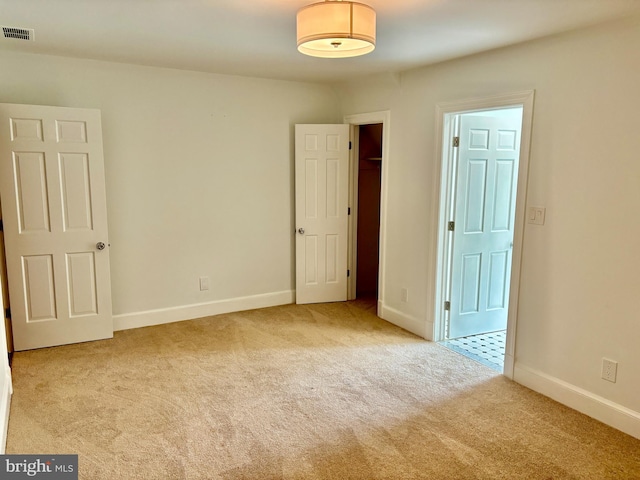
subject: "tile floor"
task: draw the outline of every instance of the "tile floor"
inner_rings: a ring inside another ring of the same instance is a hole
[[[506,330],[494,332],[464,337],[443,341],[440,344],[454,351],[477,361],[501,373],[503,372],[506,334]]]

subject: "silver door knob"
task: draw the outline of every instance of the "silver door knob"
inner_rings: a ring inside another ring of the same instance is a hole
[[[304,228],[299,228],[298,231],[299,234],[304,234],[305,232]]]
[[[98,250],[102,250],[106,247],[105,243],[101,242],[98,242],[96,245],[96,247]]]

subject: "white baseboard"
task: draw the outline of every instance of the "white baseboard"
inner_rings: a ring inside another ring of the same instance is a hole
[[[388,306],[381,302],[379,302],[378,309],[378,315],[381,318],[423,338],[430,340],[433,332],[433,324],[406,314]]]
[[[6,450],[6,446],[8,427],[12,389],[12,386],[10,370],[7,365],[7,372],[1,375],[6,375],[2,382],[2,388],[0,392],[0,428],[1,426],[0,435],[0,454],[5,454]]]
[[[571,408],[576,410],[634,437],[640,439],[640,413],[632,410],[585,390],[532,368],[516,363],[513,380],[535,391],[551,398]]]
[[[204,303],[124,314],[114,315],[114,331],[157,325],[221,314],[288,304],[294,303],[295,291],[277,292],[222,300]]]

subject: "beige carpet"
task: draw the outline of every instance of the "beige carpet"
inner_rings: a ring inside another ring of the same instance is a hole
[[[372,303],[356,302],[307,306],[284,306],[115,333],[115,339],[15,354],[13,367],[14,389],[7,453],[78,453],[81,479],[620,479],[640,479],[640,442],[509,381],[488,368],[395,327],[375,317]]]

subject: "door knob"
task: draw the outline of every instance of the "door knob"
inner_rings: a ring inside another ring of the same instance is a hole
[[[96,247],[98,250],[102,250],[106,247],[105,243],[101,242],[98,242],[96,245]]]
[[[305,229],[303,228],[299,228],[298,231],[299,234],[303,234],[305,233]]]

